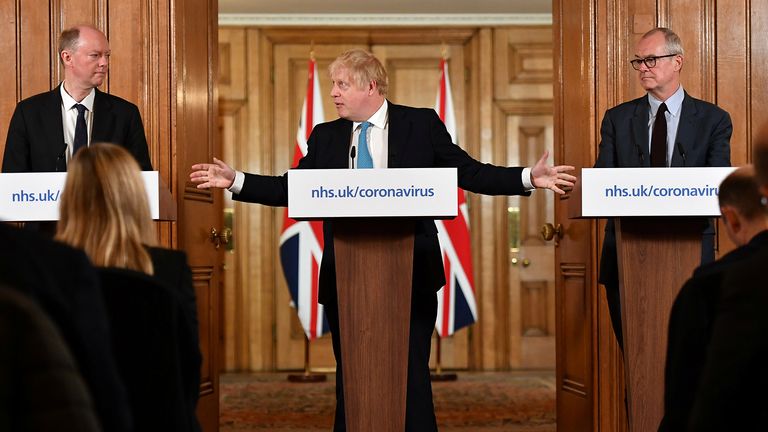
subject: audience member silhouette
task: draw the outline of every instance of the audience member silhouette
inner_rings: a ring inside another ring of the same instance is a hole
[[[38,304],[57,326],[74,357],[79,371],[83,378],[93,399],[100,422],[106,431],[133,431],[127,395],[123,384],[120,379],[112,353],[107,315],[96,272],[83,252],[41,236],[35,232],[19,229],[0,222],[0,282],[24,294]]]
[[[160,289],[168,289],[177,307],[176,342],[178,346],[183,389],[178,396],[184,398],[184,413],[167,413],[176,417],[178,426],[189,423],[194,430],[200,430],[195,411],[199,393],[201,358],[199,345],[196,303],[190,268],[183,252],[154,247],[155,241],[155,230],[152,223],[147,196],[139,166],[130,154],[119,146],[103,143],[80,150],[69,164],[68,175],[61,198],[60,215],[56,238],[74,247],[84,250],[96,267],[122,269],[151,276]],[[151,425],[156,423],[143,423],[148,418],[137,411],[134,402],[134,415],[137,429],[143,424]],[[114,324],[114,318],[119,313],[113,309],[119,302],[108,302],[114,329],[125,323]],[[113,301],[114,292],[106,293],[112,288],[105,284],[102,288],[106,297]],[[136,376],[124,369],[132,364],[118,359],[123,366],[123,376]],[[141,383],[125,381],[130,392]],[[145,394],[132,394],[131,399],[152,397]],[[147,300],[145,308],[160,307]],[[115,345],[122,343],[116,339]]]
[[[73,358],[59,331],[44,312],[35,302],[13,289],[0,285],[0,431],[46,432],[55,430],[65,432],[97,432],[102,430],[90,395]]]
[[[768,258],[768,246],[764,245],[749,258],[735,265],[726,271],[721,288],[721,296],[715,312],[711,337],[706,358],[688,426],[689,431],[747,431],[768,430],[768,394],[765,390],[768,386],[768,321],[768,273],[765,269]],[[768,202],[768,128],[764,128],[755,141],[754,158],[755,173],[764,205]]]
[[[730,239],[738,247],[716,261],[700,266],[681,289],[673,305],[670,320],[665,375],[665,412],[660,431],[680,431],[685,429],[699,383],[706,356],[716,310],[720,297],[722,280],[726,271],[768,245],[768,211],[761,203],[761,195],[751,165],[734,171],[721,184],[719,190],[719,203],[724,228]]]

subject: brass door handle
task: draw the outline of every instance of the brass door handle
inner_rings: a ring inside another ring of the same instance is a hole
[[[209,239],[214,245],[217,250],[222,245],[228,245],[232,237],[232,232],[230,228],[224,228],[220,233],[213,226],[210,231]]]
[[[514,267],[515,266],[520,262],[524,268],[530,266],[531,262],[528,258],[523,258],[525,259],[520,260],[516,257],[515,257],[511,259],[511,263]]]
[[[544,240],[549,241],[553,239],[557,235],[556,242],[563,238],[563,229],[562,224],[558,223],[555,227],[550,223],[545,223],[541,229],[541,234]]]

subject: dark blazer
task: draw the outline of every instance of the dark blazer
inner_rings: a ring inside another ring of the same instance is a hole
[[[9,431],[44,432],[50,431],[97,432],[102,430],[90,395],[74,360],[60,332],[38,305],[16,290],[0,285],[0,364],[0,430]]]
[[[104,430],[109,431],[132,431],[132,423],[126,391],[120,379],[112,353],[110,334],[105,305],[96,273],[83,251],[41,237],[38,233],[18,229],[0,222],[0,282],[18,290],[36,301],[57,326],[76,360],[78,368],[88,387]]]
[[[65,171],[66,159],[63,155],[65,148],[62,119],[60,85],[53,90],[36,95],[23,100],[17,104],[9,126],[2,168],[2,172],[46,172]],[[91,143],[108,142],[123,146],[136,158],[142,170],[148,171],[152,170],[143,124],[137,106],[123,99],[96,89],[91,136]]]
[[[179,344],[181,373],[188,416],[192,420],[194,430],[201,430],[196,417],[196,409],[200,391],[200,373],[202,361],[202,357],[199,346],[199,330],[195,292],[193,287],[191,270],[187,262],[186,254],[182,251],[153,247],[148,249],[152,259],[154,270],[153,277],[172,292],[180,307],[177,326],[177,339]]]
[[[711,167],[730,166],[730,140],[732,132],[732,124],[729,114],[715,105],[694,98],[685,93],[671,163],[671,167]],[[647,95],[619,105],[605,112],[601,127],[601,140],[595,168],[650,167],[648,127],[649,127],[650,106]],[[613,220],[609,220],[606,226],[599,275],[599,283],[618,285],[618,268]],[[712,236],[713,232],[710,226],[704,234]]]
[[[723,276],[729,269],[753,256],[760,249],[768,247],[768,231],[763,231],[752,238],[749,243],[733,250],[716,261],[703,265],[696,269],[692,277],[684,284],[676,298],[671,311],[665,373],[665,412],[659,431],[681,431],[685,429],[692,407],[705,361],[715,315],[720,299]]]
[[[729,269],[723,278],[721,298],[714,317],[711,337],[701,378],[688,427],[689,431],[716,431],[731,430],[768,431],[768,393],[764,392],[768,384],[768,313],[768,273],[765,269],[768,258],[768,247],[764,245],[749,258]]]
[[[522,184],[521,176],[522,168],[499,167],[478,162],[453,143],[443,123],[432,109],[414,108],[388,103],[388,168],[458,167],[458,186],[468,191],[490,195],[527,195]],[[309,138],[307,155],[300,160],[297,169],[349,168],[350,144],[353,122],[342,118],[333,121],[317,125]],[[439,246],[436,227],[432,219],[424,219],[416,223],[415,230],[413,286],[419,289],[437,290],[445,284],[444,271]],[[287,174],[280,176],[266,176],[246,174],[245,182],[240,194],[232,196],[235,200],[259,203],[274,206],[287,206]],[[324,249],[319,278],[319,300],[324,304],[335,301],[335,289],[336,285],[332,221],[324,221]]]

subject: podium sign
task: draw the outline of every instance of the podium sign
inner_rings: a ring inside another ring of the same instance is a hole
[[[707,168],[583,168],[581,180],[581,217],[658,216],[719,216],[718,194],[720,182],[736,168],[730,167],[711,167]]]
[[[55,221],[59,219],[59,202],[67,174],[63,172],[48,172],[44,173],[0,173],[0,220],[14,222],[39,221]],[[150,212],[153,219],[159,219],[160,215],[159,204],[159,177],[157,171],[143,171],[142,175],[149,200]]]
[[[288,171],[288,216],[295,219],[367,217],[424,217],[441,218],[457,216],[457,170],[453,168],[393,168],[391,169],[350,169],[304,170],[296,169]]]

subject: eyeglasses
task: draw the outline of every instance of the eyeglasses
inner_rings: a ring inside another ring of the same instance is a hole
[[[657,61],[657,59],[671,57],[679,55],[680,54],[667,54],[669,55],[656,56],[652,56],[644,58],[630,60],[632,67],[636,70],[640,70],[641,64],[645,64],[648,69],[655,68]]]

